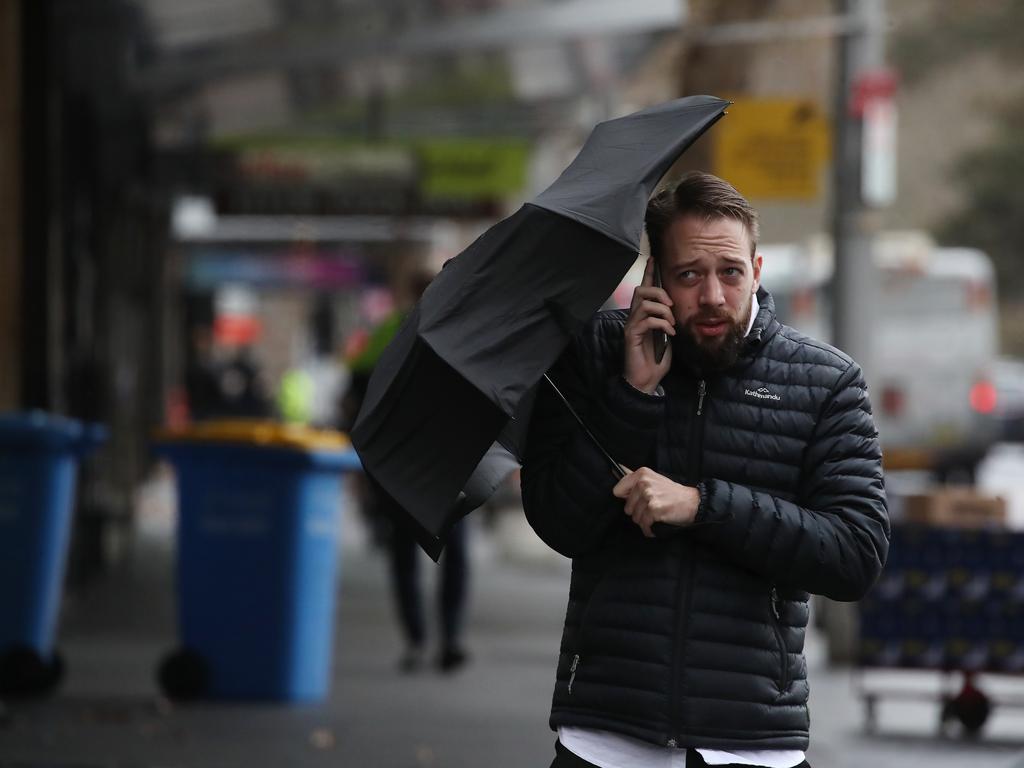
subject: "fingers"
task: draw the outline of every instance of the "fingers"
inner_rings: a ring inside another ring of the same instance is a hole
[[[641,284],[634,289],[633,298],[631,302],[631,310],[636,308],[637,303],[645,299],[651,299],[662,303],[671,306],[672,302],[667,293],[660,287],[655,287],[654,275],[655,273],[655,263],[653,257],[648,257],[645,268]]]
[[[637,472],[627,471],[627,475],[620,480],[613,488],[613,495],[621,499],[628,499],[633,488],[638,480],[638,476]]]
[[[655,537],[651,528],[656,519],[656,510],[657,506],[656,491],[653,481],[658,475],[644,466],[628,475],[617,484],[613,490],[614,495],[625,500],[624,507],[624,512],[641,530],[646,537],[651,538]]]
[[[640,302],[638,311],[634,314],[661,317],[674,324],[674,315],[671,308],[663,302],[651,299],[644,299]]]
[[[673,320],[654,315],[650,315],[642,317],[636,318],[628,325],[627,335],[631,337],[641,336],[647,331],[656,329],[663,330],[670,335],[676,335],[675,324]]]
[[[653,257],[649,256],[646,262],[643,277],[641,282],[641,286],[648,287],[654,286],[654,276],[655,262]]]
[[[652,287],[636,286],[634,290],[630,308],[631,312],[635,310],[638,304],[644,301],[653,301],[671,307],[674,303],[665,289],[657,287]]]
[[[645,508],[650,498],[650,486],[644,481],[649,472],[647,468],[643,467],[631,473],[619,481],[613,489],[613,494],[617,497],[625,500],[624,509],[627,515],[631,517],[640,512]]]
[[[632,310],[631,314],[627,321],[625,331],[627,338],[632,339],[632,344],[639,344],[644,342],[646,338],[645,334],[652,330],[661,330],[671,336],[676,335],[675,320],[672,310],[667,306],[657,301],[644,300]]]
[[[645,536],[652,537],[651,525],[655,521],[652,512],[653,495],[650,488],[638,483],[634,488],[625,506],[626,513],[637,526],[641,528]]]
[[[648,470],[646,467],[641,467],[638,471],[631,470],[623,465],[619,465],[627,474],[613,487],[613,495],[624,500],[628,500],[636,485],[645,475]]]

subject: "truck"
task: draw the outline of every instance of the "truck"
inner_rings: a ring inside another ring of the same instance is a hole
[[[975,248],[937,246],[927,233],[919,231],[886,231],[878,234],[873,250],[878,274],[878,292],[874,300],[865,297],[864,311],[873,313],[875,329],[870,361],[862,361],[880,436],[885,470],[915,470],[928,473],[936,482],[973,482],[977,466],[1000,435],[993,377],[999,356],[998,324],[994,269],[990,257]],[[831,341],[831,286],[834,267],[830,237],[819,235],[800,243],[768,244],[758,248],[764,257],[761,283],[774,295],[779,320],[823,341]]]

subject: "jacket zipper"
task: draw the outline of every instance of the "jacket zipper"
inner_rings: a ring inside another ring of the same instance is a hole
[[[570,678],[568,684],[568,694],[571,695],[573,686],[575,680],[577,668],[580,660],[580,656],[577,652],[573,658],[570,669]]]
[[[687,557],[688,563],[685,580],[680,589],[676,604],[679,608],[676,632],[676,645],[673,656],[673,671],[670,708],[671,716],[671,728],[675,728],[682,722],[682,698],[680,675],[680,664],[686,639],[690,613],[692,609],[693,584],[696,568],[692,547]],[[703,411],[708,388],[706,379],[701,378],[697,388],[697,404],[694,418],[691,423],[689,450],[687,456],[686,479],[695,485],[699,482],[702,469],[703,431]],[[680,741],[679,733],[674,733],[665,744],[669,747],[676,747]],[[684,547],[683,539],[680,539],[679,547]]]
[[[774,631],[780,655],[780,692],[785,693],[788,689],[789,685],[788,652],[784,640],[780,623],[781,619],[779,608],[779,599],[777,588],[773,586],[770,593],[770,603],[772,619],[772,627]]]

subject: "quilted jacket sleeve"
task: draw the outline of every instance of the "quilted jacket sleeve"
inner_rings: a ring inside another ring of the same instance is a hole
[[[566,557],[577,557],[597,548],[614,523],[625,520],[622,501],[611,495],[617,481],[606,461],[546,382],[541,382],[529,429],[522,479],[523,506],[529,523],[544,542]],[[664,409],[663,398],[636,391],[618,374],[604,378],[593,365],[581,365],[581,356],[598,354],[615,356],[616,350],[601,349],[596,343],[596,335],[586,333],[571,346],[549,374],[597,439],[616,461],[632,469],[647,463]]]
[[[692,533],[738,564],[782,585],[847,601],[859,599],[877,579],[887,558],[890,532],[881,461],[881,452],[864,379],[858,366],[852,363],[839,379],[824,406],[812,441],[805,453],[797,504],[730,482],[706,478],[702,485],[703,502],[697,521]]]

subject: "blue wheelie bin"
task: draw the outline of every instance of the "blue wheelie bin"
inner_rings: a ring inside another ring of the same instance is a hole
[[[213,422],[159,437],[156,450],[176,468],[179,504],[177,535],[177,596],[181,647],[162,662],[157,676],[168,696],[181,700],[196,698],[292,701],[320,701],[329,693],[340,520],[342,471],[351,468],[352,449],[344,435],[299,426],[255,422]]]
[[[59,681],[63,666],[55,649],[57,625],[70,536],[78,460],[105,440],[106,428],[37,411],[0,415],[0,695],[27,695],[45,693]]]

